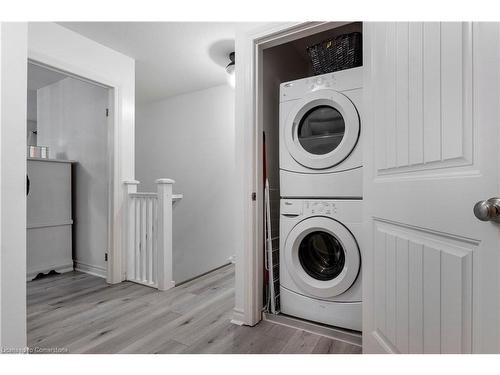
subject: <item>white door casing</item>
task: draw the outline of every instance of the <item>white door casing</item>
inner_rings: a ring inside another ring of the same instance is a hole
[[[472,210],[477,201],[500,195],[499,180],[499,155],[500,53],[499,23],[364,23],[365,107],[368,113],[365,119],[364,167],[365,227],[363,270],[363,352],[424,353],[439,353],[500,352],[500,301],[499,297],[500,225],[475,219]]]

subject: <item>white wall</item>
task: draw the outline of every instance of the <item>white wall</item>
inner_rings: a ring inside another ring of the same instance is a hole
[[[173,207],[173,269],[174,281],[178,283],[201,274],[228,262],[229,257],[235,254],[235,227],[234,223],[235,209],[234,199],[235,189],[234,164],[235,160],[234,137],[234,90],[226,85],[173,97],[168,99],[138,106],[136,116],[136,156],[137,178],[141,183],[139,191],[156,191],[155,179],[163,177],[175,179],[174,192],[184,194],[184,198]]]
[[[28,24],[28,58],[38,62],[113,87],[114,99],[111,115],[113,124],[114,152],[114,161],[112,174],[113,186],[113,229],[112,233],[113,241],[110,247],[110,259],[113,259],[113,268],[108,275],[108,281],[113,283],[121,281],[124,277],[124,260],[121,256],[124,239],[123,227],[125,222],[123,214],[125,199],[123,181],[134,179],[134,158],[135,96],[135,61],[131,58],[84,37],[55,23],[39,22]],[[26,88],[24,94],[26,98]]]
[[[26,127],[27,55],[27,27],[25,23],[0,23],[0,113],[1,117],[0,132],[0,317],[0,348],[23,348],[26,344],[26,201]]]
[[[38,141],[40,145],[49,146],[49,158],[75,161],[72,167],[73,217],[73,259],[75,263],[75,269],[104,277],[106,273],[105,253],[107,252],[108,240],[108,122],[105,113],[108,106],[108,89],[73,78],[66,78],[38,90]]]

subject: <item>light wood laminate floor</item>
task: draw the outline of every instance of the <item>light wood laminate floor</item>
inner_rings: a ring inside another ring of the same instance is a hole
[[[107,285],[103,279],[82,273],[72,272],[28,283],[27,292],[28,320],[28,346],[32,348],[64,348],[71,353],[361,353],[360,347],[300,330],[264,321],[254,327],[238,326],[230,322],[234,305],[234,266],[227,266],[165,292],[159,292],[154,289],[129,282],[125,282],[115,285]]]

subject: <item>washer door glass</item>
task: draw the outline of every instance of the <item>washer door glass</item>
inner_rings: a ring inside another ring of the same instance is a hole
[[[284,257],[283,261],[288,272],[295,285],[290,287],[295,291],[319,298],[330,298],[342,294],[352,286],[356,279],[360,270],[360,252],[356,241],[351,232],[341,223],[331,218],[319,216],[314,216],[305,219],[296,224],[287,235],[282,252]]]
[[[343,248],[339,241],[332,235],[323,231],[317,231],[308,234],[304,237],[299,246],[298,252],[299,260],[301,265],[308,275],[318,280],[325,281],[331,280],[337,277],[343,270],[345,262],[345,253]]]
[[[330,106],[322,105],[310,109],[304,116],[300,122],[298,128],[298,139],[302,147],[311,154],[320,155],[328,154],[337,148],[343,139],[345,131],[345,122],[343,117],[339,111]]]

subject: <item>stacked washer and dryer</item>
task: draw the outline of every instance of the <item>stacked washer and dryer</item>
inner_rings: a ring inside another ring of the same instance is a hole
[[[362,304],[361,275],[362,253],[360,245],[362,214],[362,180],[361,113],[363,72],[361,67],[345,70],[284,83],[280,87],[280,226],[280,281],[281,313],[329,325],[360,331],[362,322]]]

